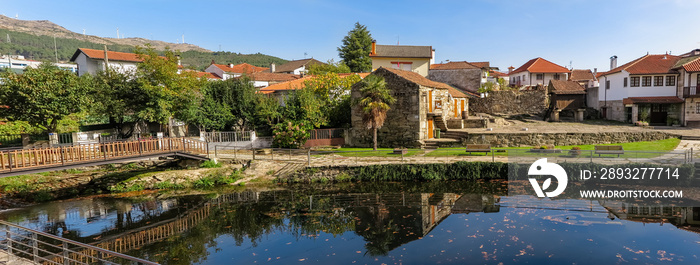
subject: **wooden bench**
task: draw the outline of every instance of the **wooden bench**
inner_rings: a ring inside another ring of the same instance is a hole
[[[599,154],[599,158],[602,154],[611,154],[619,156],[624,153],[623,147],[619,145],[614,145],[612,146],[595,146],[595,154]]]
[[[470,154],[473,152],[482,152],[487,153],[491,152],[491,148],[490,144],[467,144],[466,147],[466,152]]]

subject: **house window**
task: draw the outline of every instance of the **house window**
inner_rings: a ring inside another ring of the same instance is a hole
[[[626,77],[624,78],[623,79],[623,87],[627,87],[628,83],[628,78]]]
[[[543,80],[544,78],[544,74],[536,74],[536,79],[539,80]]]
[[[606,89],[610,89],[610,80],[606,80],[605,87]]]
[[[639,87],[640,85],[640,78],[638,77],[631,77],[630,80],[630,86],[633,87]]]
[[[700,102],[699,102],[697,103],[696,104],[696,113],[695,111],[696,114],[700,113]]]
[[[666,76],[666,86],[675,86],[676,84],[676,77],[674,76]]]
[[[655,76],[654,79],[654,86],[663,86],[664,77],[662,76]]]
[[[651,76],[643,76],[642,79],[642,85],[643,87],[647,87],[651,86],[652,78]]]
[[[556,80],[560,80],[560,75],[557,73],[555,73],[553,79]]]
[[[411,71],[412,69],[412,62],[391,62],[392,66],[392,68],[397,69],[405,70],[407,71]]]

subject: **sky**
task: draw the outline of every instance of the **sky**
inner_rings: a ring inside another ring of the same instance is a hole
[[[74,32],[105,37],[117,37],[117,29],[125,37],[140,37],[180,43],[183,35],[186,42],[214,51],[221,50],[242,53],[262,53],[290,60],[312,57],[322,61],[339,60],[337,49],[356,21],[366,26],[378,44],[422,45],[431,46],[436,50],[436,62],[455,61],[488,61],[505,72],[509,66],[517,67],[534,58],[541,57],[567,68],[609,70],[609,57],[618,55],[618,65],[648,54],[681,54],[700,47],[700,30],[695,24],[700,4],[699,0],[643,0],[629,1],[539,0],[468,0],[458,1],[436,0],[383,1],[257,0],[233,1],[128,0],[112,1],[73,1],[0,0],[0,14],[25,20],[49,20]]]

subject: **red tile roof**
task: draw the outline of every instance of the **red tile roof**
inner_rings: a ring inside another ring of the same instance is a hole
[[[392,73],[397,75],[411,82],[424,86],[436,88],[448,89],[452,87],[447,84],[430,80],[417,73],[410,71],[396,69],[390,68],[381,67],[375,71],[385,70]]]
[[[515,70],[508,74],[514,74],[526,71],[528,71],[531,73],[569,73],[570,71],[566,68],[562,66],[555,64],[540,57],[538,57],[527,62]]]
[[[223,71],[229,73],[237,73],[241,74],[246,73],[255,73],[264,71],[269,70],[269,68],[263,67],[259,67],[251,65],[247,63],[243,63],[241,64],[235,65],[232,67],[227,66],[229,65],[219,64],[212,64],[217,67]]]
[[[294,80],[300,78],[300,76],[291,74],[279,73],[259,72],[255,72],[257,73],[248,74],[246,75],[252,79],[250,80],[259,81],[273,81],[282,82]]]
[[[590,69],[573,69],[569,78],[569,80],[576,81],[580,81],[595,80],[595,77]]]
[[[143,60],[136,55],[138,54],[121,52],[107,51],[108,60],[113,61],[136,62],[142,62]],[[88,58],[95,59],[99,59],[104,60],[104,56],[105,54],[104,50],[99,50],[83,48],[79,48],[74,54],[71,59],[71,61],[75,61],[80,53],[84,53]]]
[[[206,72],[198,72],[200,71],[196,72],[196,76],[202,78],[200,77],[204,77],[210,79],[220,79],[222,78],[212,73]]]
[[[293,90],[300,89],[304,87],[304,82],[314,77],[314,76],[310,75],[301,78],[284,82],[273,84],[264,88],[260,89],[260,93],[267,94],[272,93],[276,91],[285,90]],[[363,78],[363,79],[371,73],[350,73],[346,74],[344,73],[342,74],[337,74],[341,77],[345,77],[356,74]]]
[[[620,72],[624,70],[628,72],[632,75],[653,74],[663,74],[670,73],[671,69],[674,65],[682,57],[678,56],[670,55],[663,54],[661,55],[646,55],[604,73],[601,73],[601,77],[607,75]]]
[[[585,88],[578,83],[574,81],[554,80],[550,80],[550,92],[556,94],[586,94]]]
[[[490,62],[472,62],[469,64],[471,64],[480,68],[490,68]]]
[[[660,96],[656,97],[634,97],[624,98],[623,100],[623,104],[636,104],[645,103],[664,104],[683,103],[684,101],[683,99],[673,96]]]
[[[698,58],[682,66],[688,72],[700,72],[700,58]]]
[[[451,86],[448,90],[449,94],[452,95],[453,98],[466,98],[469,96],[462,91],[456,88],[452,87]]]
[[[480,67],[465,61],[459,61],[457,62],[450,62],[443,64],[434,64],[430,66],[430,70],[445,70],[466,69],[480,69]]]
[[[492,70],[488,72],[491,74],[489,75],[496,77],[507,77],[508,75],[508,74],[501,72],[493,70]]]

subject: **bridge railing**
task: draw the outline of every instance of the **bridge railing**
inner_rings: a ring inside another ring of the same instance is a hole
[[[59,166],[71,164],[132,157],[162,153],[181,152],[196,154],[207,154],[207,145],[205,142],[188,138],[162,138],[157,139],[117,142],[77,145],[62,147],[10,150],[0,152],[0,172],[6,171],[21,170],[42,167]]]
[[[157,264],[157,263],[145,260],[67,239],[47,233],[34,230],[3,221],[0,221],[0,251],[4,251],[8,260],[7,264],[13,263],[13,259],[27,263],[42,264],[148,264]]]

